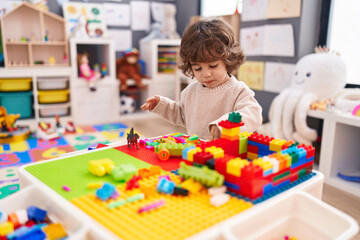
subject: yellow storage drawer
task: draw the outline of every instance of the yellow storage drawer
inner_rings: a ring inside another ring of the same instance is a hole
[[[69,90],[53,90],[51,91],[38,91],[38,100],[40,104],[53,103],[63,103],[68,101],[69,97]]]
[[[15,78],[11,79],[0,79],[0,91],[4,92],[17,91],[27,91],[31,90],[32,83],[32,79],[30,78]]]

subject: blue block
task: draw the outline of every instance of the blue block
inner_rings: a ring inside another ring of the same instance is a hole
[[[96,191],[96,196],[102,200],[105,201],[109,199],[116,190],[115,186],[113,184],[106,182],[105,182],[101,188],[97,190]]]
[[[272,191],[273,190],[272,183],[271,181],[270,183],[266,184],[263,188],[263,195],[265,195]]]
[[[160,192],[167,194],[172,194],[174,192],[175,184],[175,183],[164,178],[163,178],[161,179],[160,179],[157,185],[157,191]]]
[[[225,181],[224,180],[224,185],[228,187],[229,188],[236,190],[236,191],[240,190],[240,187],[239,186],[229,182]]]
[[[39,222],[44,221],[45,217],[46,217],[47,211],[46,211],[34,206],[31,206],[27,208],[27,212],[29,220],[34,220],[35,222]]]
[[[195,148],[195,146],[191,146],[189,147],[188,147],[184,149],[183,148],[182,154],[182,158],[186,160],[188,160],[187,154],[188,156],[188,151]]]

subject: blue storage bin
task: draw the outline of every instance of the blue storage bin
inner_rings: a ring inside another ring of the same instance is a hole
[[[18,113],[22,116],[19,118],[28,118],[33,116],[32,101],[33,103],[32,92],[30,91],[26,92],[1,92],[0,95],[0,105],[6,108],[8,114],[16,114]]]

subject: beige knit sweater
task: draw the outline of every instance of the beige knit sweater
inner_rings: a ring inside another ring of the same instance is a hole
[[[228,114],[234,111],[239,112],[242,116],[242,121],[246,124],[240,128],[241,132],[246,131],[254,131],[262,124],[262,109],[258,102],[254,98],[254,93],[244,82],[238,81],[233,75],[228,81],[215,88],[209,88],[205,87],[197,81],[192,82],[182,91],[181,95],[180,102],[176,102],[168,98],[160,96],[160,102],[151,112],[156,113],[174,124],[186,127],[188,136],[195,134],[204,139],[209,139],[209,125],[216,124],[223,120],[228,119]]]

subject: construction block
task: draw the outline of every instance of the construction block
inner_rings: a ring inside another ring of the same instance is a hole
[[[188,160],[188,154],[189,150],[194,149],[195,149],[195,146],[191,146],[186,148],[185,148],[182,153],[182,158],[186,160]]]
[[[241,113],[235,112],[233,112],[229,114],[228,121],[232,122],[233,123],[240,123],[242,118],[243,117],[239,114]]]
[[[149,166],[151,167],[147,168],[138,169],[138,175],[142,178],[148,178],[152,176],[159,175],[161,174],[161,170],[162,170],[160,166]]]
[[[138,171],[138,170],[133,164],[129,163],[125,164],[122,164],[117,167],[113,168],[111,174],[113,180],[118,181],[125,181],[125,182],[132,178]]]
[[[194,160],[194,155],[197,153],[202,151],[203,150],[199,147],[198,147],[191,149],[188,151],[187,160],[191,162],[195,161]]]
[[[259,147],[256,146],[249,143],[248,144],[247,148],[248,152],[248,153],[252,153],[257,154],[259,153]]]
[[[54,224],[50,224],[44,227],[43,230],[45,233],[47,237],[47,239],[51,240],[55,240],[63,238],[67,236],[67,234],[64,228],[61,223],[52,223]]]
[[[222,135],[223,135],[232,136],[230,137],[237,136],[235,137],[239,138],[240,128],[241,127],[237,127],[235,128],[228,129],[226,128],[222,128]]]
[[[89,170],[93,175],[101,177],[105,175],[106,174],[110,174],[113,168],[114,168],[114,164],[112,160],[108,158],[103,158],[105,159],[101,159],[93,160],[89,161]]]
[[[213,146],[211,147],[205,148],[205,152],[209,152],[213,155],[216,160],[216,158],[220,158],[224,157],[224,151],[223,149],[218,147]]]
[[[198,152],[193,155],[193,159],[194,163],[199,163],[197,164],[205,165],[207,161],[214,158],[212,153],[203,151],[199,152]]]
[[[201,167],[190,166],[185,164],[186,163],[182,162],[180,163],[180,167],[178,170],[178,174],[185,179],[191,178],[199,182],[208,187],[217,187],[222,185],[224,181],[224,176],[217,172],[218,171],[212,170],[210,169],[205,166]]]
[[[258,154],[254,153],[252,153],[248,151],[247,154],[247,158],[249,159],[253,159],[251,160],[258,158]]]
[[[270,142],[269,147],[269,148],[271,151],[275,151],[277,152],[281,150],[283,145],[286,143],[286,140],[282,140],[277,138],[278,139],[274,139]]]
[[[96,196],[102,200],[103,201],[104,201],[108,200],[115,191],[116,189],[114,185],[110,183],[106,182],[103,185],[101,189],[96,190]]]
[[[229,160],[226,164],[226,172],[229,174],[239,177],[241,176],[241,170],[244,166],[249,165],[249,162],[246,160],[238,158],[236,158]]]
[[[199,182],[198,182],[193,179],[190,178],[181,183],[181,188],[185,189],[192,193],[198,193],[203,190],[204,190],[204,186]]]
[[[237,135],[232,136],[226,135],[222,133],[221,136],[222,139],[226,139],[232,141],[240,139],[239,138],[239,136]]]
[[[229,129],[243,126],[245,124],[242,122],[238,123],[234,123],[227,120],[225,120],[220,122],[217,124],[223,128]]]
[[[14,231],[14,224],[12,222],[6,221],[8,222],[0,223],[0,236],[4,236]]]

